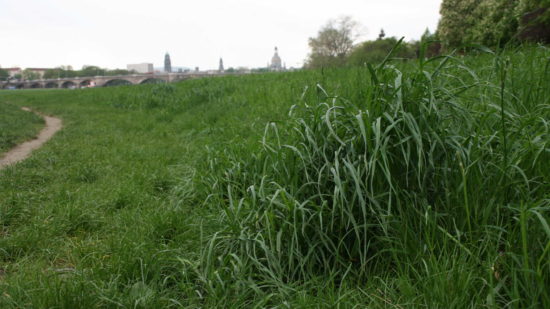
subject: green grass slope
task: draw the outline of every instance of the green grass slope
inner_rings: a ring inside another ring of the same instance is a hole
[[[440,307],[449,308],[482,307],[542,308],[550,306],[550,227],[550,125],[549,50],[538,47],[504,53],[462,57],[452,56],[412,63],[387,62],[377,66],[344,69],[190,80],[176,85],[154,85],[100,89],[0,92],[0,102],[11,102],[63,117],[64,129],[26,161],[0,172],[0,308],[63,308],[258,307]]]
[[[3,102],[0,105],[0,155],[14,146],[26,140],[31,139],[37,135],[44,122],[42,118],[32,113],[20,110],[20,107],[10,104],[4,104],[7,102]]]

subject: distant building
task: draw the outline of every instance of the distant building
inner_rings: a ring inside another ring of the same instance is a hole
[[[15,75],[22,74],[22,69],[18,67],[14,67],[16,68],[6,68],[2,69],[8,71],[9,75],[9,77],[14,77]]]
[[[275,47],[275,52],[272,58],[271,63],[268,68],[272,71],[283,71],[282,61],[279,55],[278,54],[278,49],[279,48]]]
[[[130,71],[134,71],[138,73],[149,74],[147,73],[152,73],[154,72],[154,68],[152,63],[141,63],[139,64],[128,64],[127,66],[127,70]]]
[[[224,71],[224,67],[223,60],[224,59],[220,58],[219,63],[219,67],[218,71],[221,73],[225,72]]]
[[[167,53],[165,54],[164,67],[164,71],[167,73],[171,73],[172,71],[170,55]]]

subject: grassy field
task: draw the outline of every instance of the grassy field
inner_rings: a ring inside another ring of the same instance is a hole
[[[0,92],[0,103],[8,102],[60,116],[65,128],[27,160],[0,173],[0,308],[29,308],[292,307],[403,307],[452,308],[481,307],[539,308],[550,307],[550,143],[550,50],[540,47],[520,49],[500,54],[482,53],[476,56],[452,57],[405,63],[394,61],[367,67],[193,80],[174,85],[151,85],[95,89]]]
[[[44,123],[43,119],[35,114],[23,111],[17,106],[11,104],[0,104],[0,155],[14,146],[23,141],[31,139],[36,136],[41,128],[43,127]],[[10,103],[8,102],[1,102],[4,103]]]

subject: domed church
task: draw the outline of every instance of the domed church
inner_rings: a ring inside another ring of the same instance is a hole
[[[269,68],[272,71],[283,71],[282,61],[279,55],[278,54],[278,49],[279,48],[275,47],[275,52],[272,58]]]

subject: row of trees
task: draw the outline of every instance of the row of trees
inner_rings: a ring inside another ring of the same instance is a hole
[[[428,57],[436,54],[473,43],[494,47],[516,42],[530,41],[535,42],[550,43],[550,0],[443,0],[440,11],[441,17],[437,31],[433,34],[427,30],[420,41],[403,42],[394,56],[400,58],[416,58],[421,44],[428,41],[432,42],[427,51]],[[330,21],[322,27],[316,37],[309,38],[309,44],[311,51],[305,65],[308,68],[332,67],[350,65],[361,65],[368,62],[373,63],[381,61],[398,41],[395,37],[386,38],[383,29],[380,33],[378,39],[355,44],[358,34],[358,24],[349,17],[343,17],[339,19]]]
[[[136,72],[121,69],[117,69],[111,70],[106,69],[95,66],[86,66],[79,70],[73,70],[70,66],[66,67],[61,67],[47,70],[44,74],[44,79],[65,78],[82,77],[105,76],[109,76],[128,75]]]
[[[330,21],[322,27],[317,36],[309,39],[309,44],[311,52],[304,67],[308,68],[335,67],[350,65],[361,65],[365,63],[373,63],[381,61],[397,43],[398,39],[394,37],[386,37],[384,30],[382,29],[377,39],[356,44],[354,43],[358,36],[358,23],[354,21],[349,17],[342,17],[338,19]],[[407,59],[416,57],[420,42],[403,42],[394,53],[395,57]],[[432,37],[428,30],[424,36],[425,38]]]
[[[24,69],[21,74],[15,74],[11,79],[20,80],[36,80],[41,78],[40,74],[30,69]],[[10,74],[7,70],[0,68],[0,81],[6,81],[10,80]]]
[[[43,76],[36,72],[30,69],[23,70],[21,74],[17,74],[13,76],[13,79],[18,80],[37,80],[42,78],[46,79],[67,78],[82,77],[105,76],[113,76],[134,74],[136,72],[127,70],[117,69],[111,70],[105,69],[95,66],[88,66],[84,67],[80,70],[73,70],[71,66],[63,66],[46,70]],[[6,81],[9,79],[10,75],[8,71],[0,68],[0,81]]]

